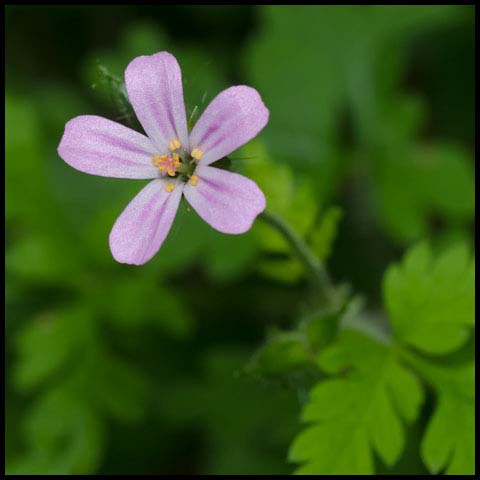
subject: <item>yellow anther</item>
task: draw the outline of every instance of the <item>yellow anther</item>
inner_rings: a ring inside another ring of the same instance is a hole
[[[179,149],[181,146],[181,142],[177,139],[173,139],[175,140],[170,141],[168,146],[169,150],[173,151]]]
[[[196,186],[197,185],[199,181],[199,177],[196,175],[192,175],[190,178],[189,182],[192,186]]]
[[[159,167],[163,160],[164,161],[166,159],[166,155],[157,155],[152,157],[152,161],[153,165]]]
[[[178,167],[182,164],[180,158],[177,154],[173,153],[170,155],[165,154],[152,157],[152,162],[159,170],[163,176],[168,175],[172,177],[176,175]]]
[[[203,152],[202,150],[198,148],[194,148],[191,153],[192,158],[193,158],[197,161],[198,161],[202,158],[203,154]]]
[[[167,183],[165,187],[165,189],[168,193],[172,192],[175,188],[175,184],[173,183]]]

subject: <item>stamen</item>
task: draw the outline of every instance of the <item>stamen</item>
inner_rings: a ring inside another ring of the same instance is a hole
[[[177,139],[173,139],[175,140],[170,141],[168,147],[170,151],[173,151],[179,149],[181,146],[181,142]]]
[[[192,186],[196,186],[197,185],[199,181],[199,177],[196,175],[192,175],[190,178],[189,182]]]
[[[169,193],[171,193],[175,188],[175,184],[173,183],[167,183],[165,186],[165,190]]]
[[[202,157],[204,153],[202,150],[197,147],[198,148],[194,148],[191,153],[192,158],[193,158],[197,161],[199,161]]]
[[[171,155],[159,155],[152,157],[152,162],[159,170],[163,176],[168,175],[172,177],[176,175],[178,167],[180,166],[180,160],[179,156],[175,153]]]
[[[165,155],[157,155],[152,157],[152,161],[153,165],[159,168],[161,168],[160,166],[165,160],[167,156]]]

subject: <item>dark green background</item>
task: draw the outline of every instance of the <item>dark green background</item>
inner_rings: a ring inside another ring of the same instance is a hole
[[[120,77],[131,58],[167,49],[177,57],[182,68],[187,109],[202,108],[225,86],[245,83],[258,89],[270,111],[270,122],[255,142],[233,156],[234,168],[255,178],[266,192],[268,207],[283,214],[303,235],[330,212],[329,234],[322,230],[319,250],[336,282],[346,282],[364,296],[371,312],[381,309],[381,278],[387,266],[417,240],[426,239],[439,248],[460,239],[473,244],[474,194],[474,10],[469,6],[364,7],[157,7],[145,6],[6,7],[6,187],[7,417],[6,438],[7,472],[19,473],[290,473],[285,454],[299,427],[302,390],[295,385],[250,376],[244,368],[270,328],[294,325],[304,306],[305,280],[298,264],[288,258],[284,245],[261,225],[242,236],[225,236],[211,229],[183,205],[165,245],[153,260],[141,268],[115,264],[108,249],[108,234],[116,217],[145,182],[94,177],[74,171],[55,153],[66,121],[79,114],[96,114],[121,121],[115,95],[97,72],[98,62]],[[416,473],[425,471],[416,452],[421,422],[410,431],[409,447],[393,472]]]

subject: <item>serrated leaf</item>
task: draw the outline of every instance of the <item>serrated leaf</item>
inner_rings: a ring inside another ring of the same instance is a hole
[[[401,263],[388,268],[384,280],[384,299],[390,317],[395,338],[399,341],[413,346],[429,353],[445,353],[453,351],[465,343],[471,332],[471,328],[474,324],[474,281],[475,277],[474,262],[466,247],[461,244],[451,248],[435,259],[430,249],[426,244],[420,244],[408,252]]]
[[[346,330],[337,342],[319,355],[319,366],[330,373],[343,374],[319,383],[312,389],[309,400],[303,412],[303,419],[311,425],[297,436],[290,450],[289,460],[303,465],[295,473],[304,474],[374,474],[373,448],[387,465],[392,465],[397,461],[404,447],[404,434],[403,421],[410,422],[416,418],[423,397],[420,385],[412,374],[397,362],[389,348],[353,330]],[[398,407],[405,403],[407,407]]]
[[[432,473],[437,473],[447,465],[446,473],[458,475],[475,474],[475,439],[474,428],[475,418],[473,402],[467,403],[461,401],[454,395],[440,394],[437,408],[428,426],[421,450],[424,461]]]
[[[438,364],[431,360],[427,360],[417,355],[407,354],[407,359],[435,390],[436,394],[436,404],[434,412],[429,421],[421,446],[421,455],[430,472],[435,474],[441,472],[458,475],[470,475],[475,473],[475,366],[472,360],[463,365]]]

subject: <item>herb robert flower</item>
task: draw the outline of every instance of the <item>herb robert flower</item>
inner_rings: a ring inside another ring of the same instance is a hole
[[[151,259],[160,248],[170,229],[183,194],[189,203],[202,219],[220,232],[238,235],[249,230],[256,216],[265,209],[265,197],[255,182],[239,174],[210,166],[253,138],[262,130],[268,121],[269,113],[257,91],[249,86],[233,86],[223,91],[214,98],[205,110],[190,133],[188,132],[182,85],[181,70],[174,56],[165,51],[149,56],[140,56],[131,61],[125,72],[125,85],[130,102],[147,136],[107,119],[92,115],[78,116],[68,122],[58,148],[58,154],[69,165],[82,172],[109,177],[143,179],[153,179],[131,201],[115,222],[109,237],[110,248],[114,258],[121,263],[141,265]]]

